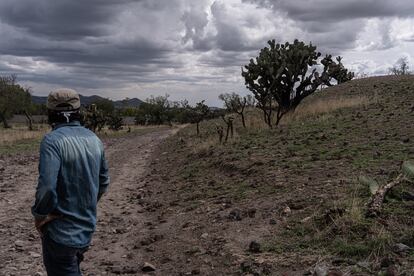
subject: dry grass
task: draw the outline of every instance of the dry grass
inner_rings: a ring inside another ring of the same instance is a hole
[[[246,127],[250,130],[256,131],[255,130],[267,129],[268,127],[264,120],[262,111],[258,109],[254,109],[256,110],[251,110],[248,112],[246,112]]]
[[[371,104],[373,101],[364,96],[355,96],[353,97],[348,97],[317,99],[311,99],[300,105],[294,113],[288,114],[282,119],[281,124],[285,125],[297,120],[309,117],[315,117],[315,119],[322,121],[330,118],[332,112],[339,109],[348,108]],[[215,147],[221,146],[218,139],[218,136],[215,125],[221,125],[226,132],[226,125],[219,119],[201,123],[200,127],[202,135],[199,137],[193,137],[188,141],[186,141],[187,145],[193,149],[193,152],[199,153]],[[256,109],[249,109],[245,112],[247,132],[255,132],[268,129],[268,127],[264,121],[262,110]],[[234,137],[229,139],[228,144],[238,140],[242,132],[244,131],[241,125],[240,116],[234,114]],[[195,134],[195,127],[189,131]]]
[[[106,127],[99,132],[97,132],[97,135],[102,138],[109,137],[117,137],[129,134],[130,133],[134,133],[138,132],[140,133],[144,133],[147,131],[151,131],[168,127],[168,126],[163,125],[157,126],[149,126],[131,125],[127,125],[122,127],[123,128],[117,131],[111,130]]]
[[[365,106],[371,104],[374,100],[370,99],[366,96],[354,96],[352,97],[343,97],[324,99],[318,99],[307,101],[303,103],[296,109],[294,113],[289,113],[284,116],[281,121],[281,124],[284,125],[288,124],[293,121],[298,120],[309,117],[313,117],[322,115],[326,115],[334,111],[341,109],[354,107],[361,106]],[[263,129],[268,127],[264,122],[263,116],[261,110],[253,110],[246,113],[246,123],[248,128],[254,130]]]
[[[193,154],[194,153],[198,153],[209,150],[211,148],[219,146],[218,136],[216,136],[210,135],[212,136],[204,137],[204,138],[200,140],[196,139],[189,141],[188,143],[192,149]]]
[[[33,131],[28,131],[27,126],[21,124],[17,124],[12,126],[14,127],[9,129],[0,128],[0,145],[12,145],[21,141],[30,140],[41,140],[42,137],[51,130],[50,126],[46,124],[36,124]],[[138,126],[133,125],[129,126],[124,126],[122,130],[116,131],[105,128],[100,132],[96,133],[101,137],[113,137],[125,135],[131,132],[143,132],[151,130],[158,128],[162,128],[166,126],[150,126],[152,127],[144,126]]]
[[[300,119],[306,117],[322,114],[328,113],[339,109],[348,108],[359,106],[364,106],[369,104],[373,101],[365,96],[355,96],[353,97],[343,97],[328,99],[318,99],[311,102],[304,103],[304,104],[299,106],[295,112],[291,114],[287,114],[285,118],[284,117],[285,121],[292,120]]]
[[[19,141],[26,140],[40,140],[49,130],[50,132],[50,127],[44,124],[34,125],[35,130],[31,131],[28,131],[27,126],[23,125],[16,125],[9,129],[0,128],[0,145],[9,145]]]
[[[234,128],[233,137],[229,136],[228,140],[229,141],[225,142],[226,128],[224,125],[224,134],[221,145],[219,141],[219,136],[216,130],[216,125],[212,121],[203,122],[200,126],[201,130],[201,135],[197,137],[195,134],[195,127],[191,125],[190,135],[185,141],[187,145],[191,148],[193,153],[197,153],[204,152],[216,147],[220,147],[233,142],[234,141],[239,139],[240,135],[237,130],[237,128]],[[204,132],[206,129],[212,131]],[[189,130],[183,130],[185,132]]]

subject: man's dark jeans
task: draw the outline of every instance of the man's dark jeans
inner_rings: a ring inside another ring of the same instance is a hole
[[[43,255],[43,259],[46,269],[48,276],[78,276],[82,275],[80,269],[80,263],[83,259],[83,253],[89,248],[76,248],[64,246],[57,243],[50,239],[46,234],[42,239]]]

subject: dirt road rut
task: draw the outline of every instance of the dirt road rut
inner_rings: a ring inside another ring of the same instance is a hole
[[[111,180],[110,190],[99,203],[98,224],[90,250],[86,254],[86,260],[82,265],[83,275],[107,275],[128,273],[141,274],[140,268],[144,260],[140,250],[133,250],[139,246],[135,243],[141,237],[146,235],[146,229],[151,229],[151,222],[145,215],[148,210],[156,207],[146,203],[144,199],[146,191],[142,189],[146,184],[143,175],[149,163],[149,158],[156,147],[163,139],[174,133],[175,129],[161,129],[145,134],[132,134],[126,137],[105,140],[106,153],[110,168]],[[42,262],[40,241],[38,235],[34,229],[30,208],[33,202],[37,178],[38,153],[13,156],[0,156],[0,275],[46,275],[43,269]],[[158,239],[163,237],[152,237]]]

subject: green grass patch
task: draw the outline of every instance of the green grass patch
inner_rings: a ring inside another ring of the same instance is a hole
[[[0,155],[14,155],[20,153],[28,153],[38,151],[40,145],[41,139],[24,139],[26,140],[21,140],[10,143],[0,145]]]

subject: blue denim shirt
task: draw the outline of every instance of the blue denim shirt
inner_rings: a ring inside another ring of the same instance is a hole
[[[45,226],[44,234],[48,236],[57,243],[68,246],[81,248],[89,245],[96,225],[96,216],[98,196],[105,192],[109,184],[108,166],[105,159],[103,145],[99,138],[91,131],[81,126],[78,121],[59,125],[51,132],[46,135],[40,145],[39,176],[35,203],[32,208],[32,213],[35,217],[40,219],[45,217],[49,214],[61,215],[61,217],[52,221]]]

